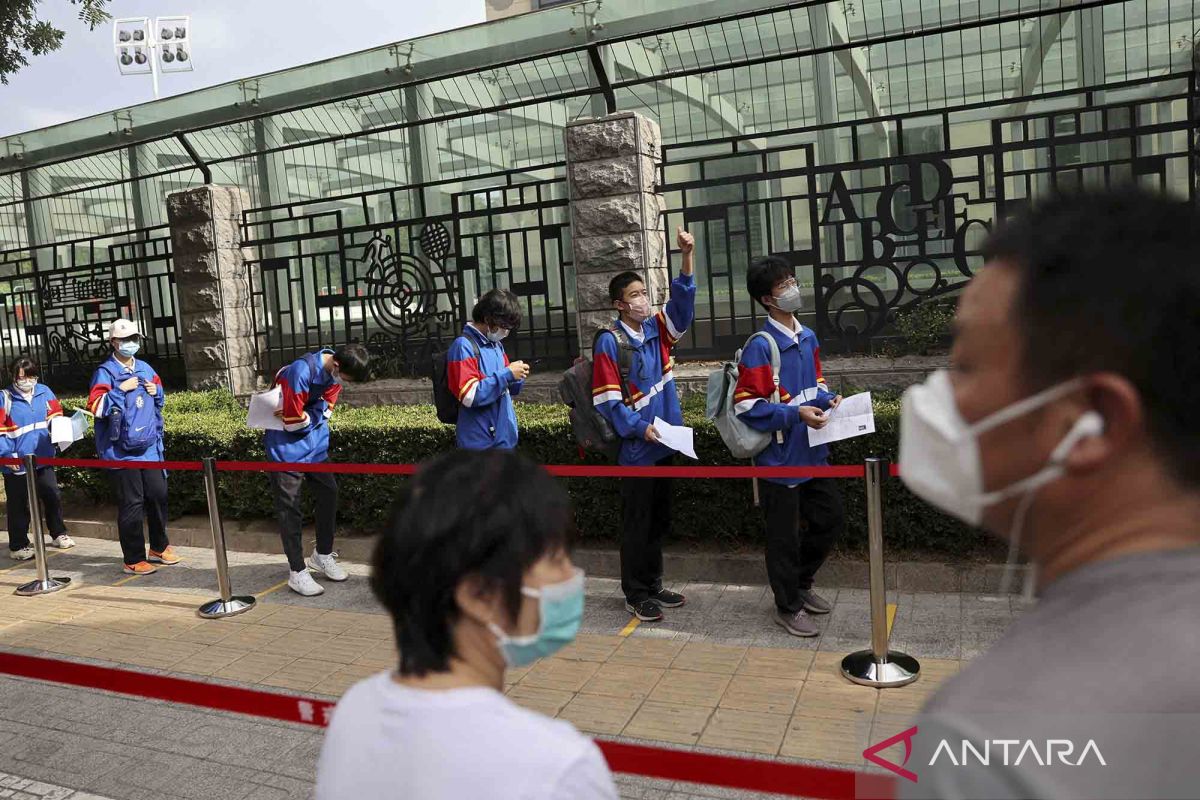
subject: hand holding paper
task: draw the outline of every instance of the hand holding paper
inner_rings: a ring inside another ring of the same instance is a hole
[[[809,446],[816,446],[876,432],[871,395],[868,391],[845,398],[836,408],[825,413],[829,421],[820,429],[808,428]]]
[[[659,440],[662,444],[683,454],[693,459],[698,459],[694,449],[694,436],[693,429],[689,427],[670,425],[657,416],[652,424],[659,436]]]
[[[250,399],[249,411],[247,421],[247,426],[252,429],[271,430],[277,430],[281,431],[285,429],[282,419],[275,414],[282,408],[282,390],[277,387],[269,391],[253,394]]]

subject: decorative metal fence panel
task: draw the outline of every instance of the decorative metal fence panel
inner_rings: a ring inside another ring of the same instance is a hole
[[[30,353],[41,362],[43,377],[58,393],[84,391],[96,366],[109,355],[107,325],[121,315],[138,321],[145,336],[143,355],[156,369],[169,389],[186,385],[176,308],[170,234],[166,225],[118,234],[96,236],[44,247],[0,251],[0,360],[5,366],[22,353]]]

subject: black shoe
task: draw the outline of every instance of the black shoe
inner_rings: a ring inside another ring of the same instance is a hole
[[[808,590],[800,590],[800,597],[803,602],[804,609],[810,613],[815,614],[826,614],[831,612],[832,606],[829,602],[810,589]]]
[[[675,608],[683,606],[686,601],[684,595],[663,589],[652,595],[650,599],[663,608]]]
[[[664,615],[659,604],[652,600],[645,600],[635,605],[627,601],[625,605],[627,610],[641,621],[653,622],[662,620]]]

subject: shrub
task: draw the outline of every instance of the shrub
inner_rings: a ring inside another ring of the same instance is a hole
[[[332,460],[345,462],[408,463],[454,447],[454,427],[438,423],[432,406],[392,406],[368,408],[338,408],[332,418]],[[220,460],[263,460],[262,435],[244,427],[245,410],[227,393],[177,393],[170,396],[165,412],[167,457],[178,461],[214,456]],[[749,480],[692,480],[675,482],[672,541],[714,545],[727,549],[762,546],[762,517],[753,507]],[[886,535],[889,549],[951,556],[974,555],[990,550],[986,537],[933,510],[907,492],[899,481],[889,481],[885,503]],[[522,452],[542,464],[579,463],[579,455],[571,435],[564,406],[517,404]],[[616,479],[567,479],[575,503],[580,540],[589,543],[616,543],[620,532],[620,501]],[[347,527],[371,532],[386,518],[403,476],[340,476],[340,521]],[[255,473],[221,473],[219,498],[226,519],[262,519],[272,517],[272,502],[266,475]],[[835,444],[835,463],[859,463],[870,454],[894,456],[897,449],[899,402],[896,397],[880,396],[875,399],[877,434]],[[690,396],[684,403],[685,422],[696,429],[696,448],[701,464],[728,465],[745,464],[732,458],[703,412],[703,396]],[[206,513],[206,500],[200,473],[179,471],[171,476],[170,508],[173,515]],[[841,481],[849,528],[842,549],[862,551],[866,543],[864,490],[861,480]],[[59,477],[64,486],[96,502],[111,502],[111,491],[103,475],[93,470],[62,469]],[[71,456],[88,457],[95,451],[90,437],[72,447]]]
[[[898,341],[891,341],[889,349],[893,355],[928,355],[933,349],[942,345],[950,338],[954,312],[954,306],[945,302],[926,301],[900,313],[896,320],[896,329],[900,337]]]

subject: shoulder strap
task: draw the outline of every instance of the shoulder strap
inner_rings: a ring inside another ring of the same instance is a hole
[[[3,391],[3,409],[6,417],[11,418],[12,400],[11,394],[9,390],[5,389]]]
[[[772,377],[774,388],[771,401],[777,404],[781,402],[780,388],[781,355],[778,345],[773,336],[765,331],[758,331],[747,340],[747,345],[756,337],[762,337],[767,341],[771,359]],[[782,430],[774,432],[774,437],[777,443],[784,444],[784,435]]]
[[[593,339],[593,357],[596,350],[596,346],[601,335],[608,333],[612,334],[617,345],[619,382],[623,398],[627,404],[631,403],[631,394],[628,388],[628,376],[631,370],[632,354],[633,348],[625,334],[620,329],[618,323],[614,323],[611,327],[597,329]]]

